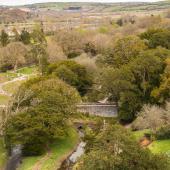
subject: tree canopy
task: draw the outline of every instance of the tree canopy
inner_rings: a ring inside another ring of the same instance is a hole
[[[128,131],[121,127],[117,125],[110,125],[112,126],[108,126],[99,133],[95,139],[87,153],[85,155],[79,162],[77,166],[75,167],[79,170],[92,170],[96,169],[103,170],[124,170],[122,169],[134,170],[138,169],[139,170],[148,169],[148,170],[152,169],[156,170],[163,169],[168,170],[168,160],[167,160],[160,156],[151,154],[150,150],[145,149],[145,150],[140,147],[134,140],[133,138]]]
[[[87,72],[85,67],[79,64],[74,61],[70,60],[64,60],[66,61],[61,61],[54,63],[50,65],[49,64],[48,70],[48,74],[52,74],[58,77],[67,83],[73,86],[79,91],[81,95],[85,95],[89,89],[92,85],[92,80],[90,74]]]
[[[7,121],[5,125],[5,129],[4,133],[7,147],[11,147],[15,145],[19,144],[23,145],[24,154],[29,155],[34,155],[41,154],[45,150],[46,150],[49,143],[66,135],[67,135],[67,130],[69,127],[68,119],[76,113],[76,104],[81,100],[76,90],[62,81],[58,79],[54,78],[49,79],[43,78],[37,78],[24,83],[14,97],[10,112],[11,115]]]

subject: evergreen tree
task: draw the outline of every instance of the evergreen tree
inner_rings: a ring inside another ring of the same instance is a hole
[[[30,37],[31,39],[30,34],[31,33],[27,32],[24,28],[24,30],[22,30],[20,37],[20,41],[21,41],[25,44],[29,44],[30,42]]]
[[[0,41],[1,39],[1,44],[2,46],[6,46],[9,42],[9,36],[3,29],[1,32],[1,37]]]

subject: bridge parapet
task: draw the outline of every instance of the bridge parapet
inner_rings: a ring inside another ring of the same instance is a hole
[[[81,103],[83,104],[78,104],[77,107],[78,111],[82,112],[83,113],[89,113],[90,115],[94,115],[104,117],[117,117],[117,107],[115,103],[106,104],[100,103]]]

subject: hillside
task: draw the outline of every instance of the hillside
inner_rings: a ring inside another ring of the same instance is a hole
[[[4,7],[0,8],[0,22],[3,23],[9,23],[13,22],[11,23],[18,22],[24,22],[30,18],[31,17],[31,13],[17,8],[2,8]]]
[[[44,9],[63,10],[71,6],[75,6],[82,7],[83,10],[90,10],[104,12],[111,12],[128,11],[141,11],[156,10],[169,9],[170,7],[170,2],[168,1],[164,1],[160,2],[150,3],[141,2],[137,2],[119,3],[42,3],[30,5],[26,5],[25,7],[33,9]]]

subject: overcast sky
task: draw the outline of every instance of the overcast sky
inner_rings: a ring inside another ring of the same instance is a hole
[[[138,2],[150,2],[159,1],[157,0],[0,0],[0,5],[17,5],[30,4],[42,2],[135,2],[133,1]]]

